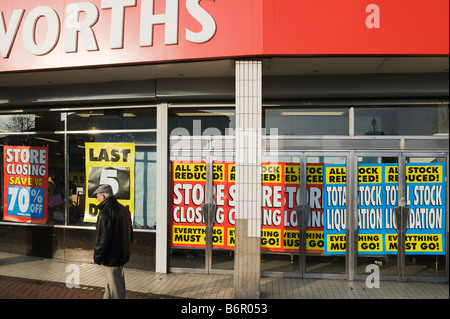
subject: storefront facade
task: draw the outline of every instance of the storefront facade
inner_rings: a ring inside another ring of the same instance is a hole
[[[351,1],[345,4],[328,1],[312,4],[308,1],[184,1],[92,0],[85,2],[43,0],[1,4],[0,113],[0,143],[2,147],[1,251],[80,261],[91,261],[97,211],[92,191],[98,184],[111,183],[117,196],[132,212],[136,238],[129,266],[163,272],[234,273],[236,297],[257,297],[260,276],[278,275],[354,279],[362,279],[375,266],[383,279],[448,281],[448,133],[448,1],[403,3]]]

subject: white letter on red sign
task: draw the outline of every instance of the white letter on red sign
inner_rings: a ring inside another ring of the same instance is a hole
[[[41,6],[34,9],[29,13],[24,22],[23,33],[23,41],[24,45],[29,52],[35,55],[44,55],[48,53],[53,50],[57,43],[59,39],[60,31],[60,23],[58,14],[51,8],[47,6]],[[45,41],[41,44],[35,43],[36,27],[38,20],[43,17],[45,17],[47,21],[47,35]]]
[[[202,31],[196,33],[186,29],[186,40],[195,43],[204,43],[210,40],[215,35],[216,29],[216,25],[215,21],[208,12],[205,11],[200,5],[200,0],[187,0],[186,6],[188,11],[202,26]]]
[[[102,9],[112,9],[111,18],[111,38],[110,49],[119,49],[123,48],[124,21],[125,7],[131,7],[136,6],[136,0],[103,0],[101,5]]]
[[[166,0],[166,9],[165,14],[154,15],[154,0],[142,0],[141,5],[141,14],[140,37],[140,46],[153,46],[153,26],[156,24],[165,24],[165,43],[166,45],[178,43],[178,0]]]
[[[66,22],[65,45],[65,52],[78,52],[78,32],[83,38],[85,47],[87,51],[97,51],[98,47],[92,27],[98,21],[99,15],[98,9],[94,4],[87,2],[77,3],[68,4],[66,8]],[[79,20],[80,12],[85,12],[85,18],[81,23]]]
[[[7,30],[5,28],[6,24],[4,20],[3,14],[4,13],[0,12],[0,53],[3,58],[8,58],[18,31],[25,9],[17,9],[13,11]]]

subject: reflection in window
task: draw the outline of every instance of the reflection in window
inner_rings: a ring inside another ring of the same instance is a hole
[[[156,142],[156,132],[129,133],[124,133],[116,134],[77,134],[69,135],[69,174],[72,197],[72,204],[69,210],[68,225],[79,225],[92,226],[93,224],[84,222],[86,191],[86,170],[85,147],[85,142],[108,143],[135,143],[135,183],[134,187],[135,191],[134,206],[134,228],[145,229],[156,229],[156,147],[154,143]]]
[[[223,136],[229,135],[233,135],[233,130],[235,127],[235,112],[234,108],[213,108],[209,109],[201,108],[174,108],[169,110],[169,133],[176,129],[181,129],[191,136],[201,136],[206,129],[214,129]],[[182,131],[174,131],[178,133]]]
[[[0,136],[0,146],[6,145],[19,146],[48,147],[48,205],[47,224],[64,224],[65,219],[64,206],[64,135],[60,134],[44,135],[12,135]],[[0,215],[0,221],[3,217],[4,206],[4,193],[3,190],[0,194],[0,207],[2,212]],[[4,161],[3,156],[3,147],[0,156],[0,169],[3,173],[4,169],[3,165]],[[2,174],[0,184],[4,183]]]
[[[135,198],[134,227],[142,229],[156,229],[156,108],[149,107],[143,108],[135,108],[123,108],[91,110],[71,112],[45,112],[0,114],[0,147],[4,145],[25,146],[44,146],[48,148],[48,162],[49,166],[48,175],[48,224],[93,226],[93,224],[84,222],[86,182],[85,142],[105,143],[135,143]],[[3,171],[3,152],[0,152],[0,166]],[[4,203],[3,192],[0,193],[2,212]],[[68,153],[66,157],[65,140],[66,136],[68,142],[67,147]],[[63,133],[66,129],[66,118],[68,130],[76,132]],[[117,132],[102,132],[102,130],[121,131]],[[77,131],[86,131],[85,135]],[[94,129],[95,133],[87,134]],[[66,167],[66,158],[69,162]],[[0,182],[3,185],[3,176]],[[69,180],[64,180],[67,175]]]
[[[282,108],[278,107],[270,108],[266,107],[263,111],[263,126],[266,130],[266,134],[273,134],[273,128],[278,129],[278,135],[348,135],[349,131],[348,108],[316,108],[312,109],[300,108]]]
[[[17,132],[36,132],[55,131],[59,131],[64,130],[64,123],[63,118],[59,112],[40,112],[38,113],[33,113],[27,114],[23,113],[17,114],[0,115],[0,133]]]
[[[380,107],[376,106],[370,107],[361,107],[355,108],[355,135],[423,135],[427,136],[432,135],[448,135],[449,131],[449,110],[447,105],[428,105],[426,106],[413,106],[401,107],[397,106],[387,107]]]
[[[156,129],[156,108],[144,108],[142,109],[118,109],[98,110],[69,112],[68,115],[68,130],[105,130],[128,129]]]

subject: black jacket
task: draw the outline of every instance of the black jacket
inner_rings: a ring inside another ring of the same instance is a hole
[[[116,198],[113,196],[106,199],[98,205],[100,212],[97,219],[96,230],[97,228],[97,234],[94,251],[94,263],[112,267],[122,266],[129,261],[131,252],[131,245],[133,238],[133,232],[130,212],[127,208],[118,202]]]

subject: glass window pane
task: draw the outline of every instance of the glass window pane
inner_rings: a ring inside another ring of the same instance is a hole
[[[64,122],[63,118],[59,112],[39,112],[35,113],[24,113],[16,114],[0,115],[0,133],[17,132],[47,132],[60,131],[64,130]]]
[[[173,146],[176,150],[172,149],[170,155],[170,188],[169,227],[171,235],[169,240],[170,254],[169,263],[171,268],[205,268],[205,249],[204,238],[197,242],[197,235],[187,235],[187,231],[193,234],[199,230],[204,231],[205,227],[203,222],[191,217],[193,212],[200,215],[204,198],[204,191],[206,182],[203,177],[185,174],[183,178],[179,178],[173,173],[184,167],[191,167],[205,173],[206,166],[204,157],[195,151],[195,147],[191,148],[191,139],[188,139],[188,146],[179,153],[178,145]],[[213,181],[216,192],[216,211],[218,215],[213,231],[214,244],[211,259],[212,269],[232,270],[234,266],[234,182],[234,151],[226,154],[216,150],[210,154],[214,163],[214,170],[224,173]],[[206,130],[211,123],[216,120],[223,125],[218,127],[217,134],[227,133],[228,129],[234,126],[234,109],[212,109],[207,112],[203,109],[194,111],[190,109],[171,109],[171,126],[168,131],[175,135],[179,134],[184,136]],[[212,112],[197,119],[195,111],[202,113]],[[194,194],[202,196],[202,200],[193,199]],[[214,134],[211,129],[201,134]],[[199,120],[201,127],[193,122],[195,119]],[[188,187],[193,187],[193,191],[190,196]],[[179,123],[180,129],[172,132]],[[222,119],[224,115],[228,119]]]
[[[355,134],[359,135],[448,135],[449,131],[449,110],[448,106],[438,105],[429,105],[425,106],[379,106],[355,108]]]
[[[156,129],[156,108],[144,108],[142,109],[120,109],[98,110],[86,111],[68,112],[68,130],[107,130],[130,129]]]
[[[98,143],[106,145],[110,143],[134,143],[135,148],[134,183],[134,216],[134,228],[145,229],[156,229],[156,146],[154,145],[156,138],[156,133],[152,132],[148,133],[132,133],[110,134],[85,134],[69,135],[69,172],[72,200],[72,205],[69,210],[69,225],[78,225],[93,226],[92,223],[85,222],[86,198],[86,173],[85,142]]]
[[[347,207],[346,203],[347,193],[346,183],[347,171],[347,161],[346,157],[325,156],[309,156],[307,160],[308,173],[307,178],[307,187],[309,186],[308,202],[312,208],[309,227],[307,229],[307,247],[316,244],[322,243],[322,247],[312,248],[313,253],[309,254],[307,249],[306,264],[306,272],[311,273],[322,273],[345,274],[346,254],[346,248],[347,240],[346,233]],[[321,172],[322,180],[317,178],[315,183],[313,177],[318,177],[317,172]]]
[[[299,272],[299,218],[296,211],[297,206],[300,202],[300,196],[304,196],[311,209],[306,230],[306,267],[305,272],[310,273],[345,274],[346,248],[346,236],[345,217],[346,206],[345,202],[346,184],[346,157],[328,156],[307,156],[305,186],[300,186],[299,176],[300,172],[300,157],[292,156],[293,157],[283,156],[278,161],[262,165],[267,168],[273,167],[266,172],[275,171],[283,172],[284,180],[275,178],[276,174],[265,173],[266,178],[263,182],[263,195],[261,239],[262,243],[261,252],[261,271]],[[341,200],[336,202],[325,200],[325,193],[329,188],[333,193],[334,199],[338,196]],[[328,172],[337,180],[332,183],[326,183],[326,168],[329,168]]]
[[[299,175],[300,160],[300,156],[282,156],[278,158],[265,156],[263,159],[262,168],[262,199],[261,215],[262,219],[261,232],[261,271],[299,272],[299,230],[297,214],[295,210],[300,198],[300,183],[298,179]],[[277,174],[279,174],[280,178],[276,179]]]
[[[233,130],[235,127],[235,112],[234,108],[175,108],[173,109],[169,109],[169,133],[180,135],[197,136],[202,135],[206,129],[209,135],[233,135]]]
[[[8,186],[19,190],[20,194],[14,201],[12,195],[8,201],[8,215],[36,218],[35,223],[60,224],[64,224],[65,219],[64,206],[64,135],[60,134],[44,135],[33,135],[12,135],[0,137],[0,145],[2,149],[0,153],[0,170],[6,174],[7,170],[9,178],[5,182],[3,174],[0,182],[3,191],[4,183],[6,182]],[[44,147],[47,149],[43,156],[39,154],[21,157],[18,152],[13,152],[17,155],[11,162],[17,169],[9,170],[4,167],[3,148],[6,146],[16,146],[15,150],[20,150],[20,147]],[[27,170],[27,173],[23,172],[28,162],[30,166],[35,166],[43,164],[48,164],[48,171],[31,172]],[[4,205],[5,195],[2,190],[0,197],[0,205],[1,209],[0,220],[4,218]],[[46,181],[42,179],[47,177],[48,181],[47,189],[43,189]],[[43,201],[45,192],[47,192],[47,202]],[[22,174],[17,170],[20,165],[22,168]],[[45,209],[47,209],[47,218],[45,219]],[[17,200],[20,196],[21,202]],[[29,190],[29,192],[24,192],[24,190]]]
[[[394,226],[394,207],[398,206],[397,194],[398,188],[398,157],[358,157],[358,164],[358,252],[357,261],[358,265],[357,270],[357,274],[367,274],[366,270],[369,265],[376,265],[381,275],[386,275],[397,276],[397,232]]]
[[[266,107],[263,111],[263,126],[266,130],[266,134],[274,135],[273,128],[278,129],[278,135],[349,135],[349,120],[347,108],[316,108],[312,109],[298,108],[270,108]]]
[[[446,245],[447,214],[447,197],[446,184],[447,169],[446,165],[447,159],[443,157],[432,157],[428,158],[410,157],[406,159],[407,188],[409,213],[408,227],[406,233],[406,249],[405,268],[406,276],[433,277],[446,277],[446,254],[448,254],[448,249]]]

